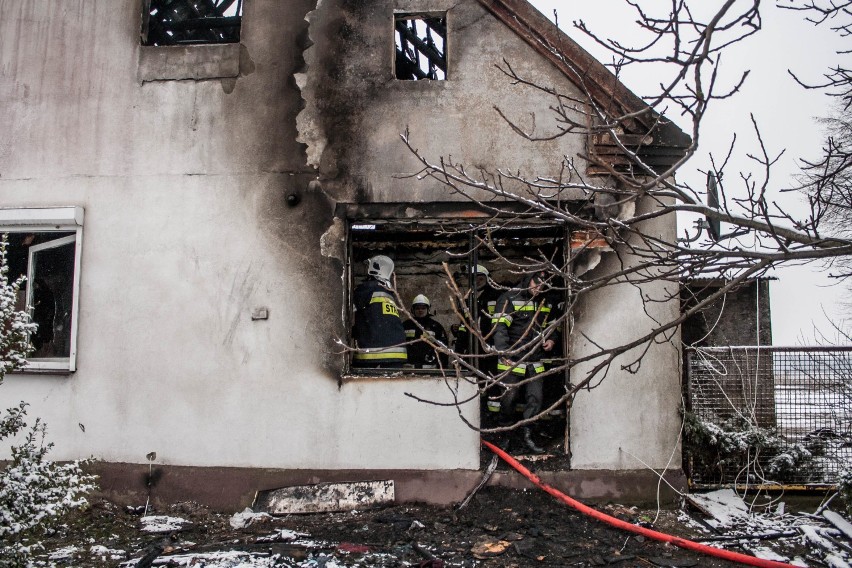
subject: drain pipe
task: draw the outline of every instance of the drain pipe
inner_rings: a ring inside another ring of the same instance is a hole
[[[792,568],[794,565],[759,558],[702,544],[635,525],[603,513],[583,504],[541,481],[539,477],[531,472],[510,455],[489,442],[482,440],[482,444],[497,455],[534,484],[558,500],[584,514],[616,528],[622,529],[639,535],[686,549],[730,561],[761,568]]]

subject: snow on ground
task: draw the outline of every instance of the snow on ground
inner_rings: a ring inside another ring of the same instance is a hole
[[[182,518],[166,516],[145,516],[140,519],[142,526],[142,531],[149,533],[162,534],[172,533],[181,530],[192,523]]]
[[[289,560],[277,554],[272,555],[267,553],[253,553],[238,551],[221,551],[209,553],[192,553],[166,556],[158,558],[153,561],[152,566],[202,566],[206,568],[266,568],[288,566],[292,568],[343,568],[351,564],[341,564],[339,559],[332,554],[318,553],[300,561]],[[379,553],[368,553],[363,556],[360,565],[372,567],[395,567],[399,565],[399,559],[392,555]],[[137,565],[139,558],[134,558],[121,564],[121,568],[131,568]]]
[[[531,497],[548,498],[544,495],[494,491],[492,495],[483,491],[481,509],[469,513],[476,522],[457,520],[448,513],[399,507],[366,513],[358,512],[323,516],[320,523],[256,514],[248,510],[230,516],[211,514],[191,503],[177,504],[170,509],[179,516],[134,516],[103,505],[82,517],[89,527],[92,517],[111,523],[109,530],[122,529],[121,536],[108,531],[80,532],[80,526],[72,528],[53,549],[46,548],[35,566],[77,566],[108,565],[135,568],[143,557],[154,566],[203,566],[207,568],[332,568],[351,567],[388,568],[402,566],[402,558],[441,558],[447,568],[470,566],[480,547],[502,556],[506,567],[510,559],[560,558],[574,553],[578,542],[592,542],[601,549],[600,558],[613,551],[605,528],[592,523],[575,542],[560,531],[566,526],[557,519],[563,512],[555,513],[553,523],[527,526],[531,513],[551,505],[549,501],[540,503]],[[687,496],[698,507],[684,509],[676,516],[669,511],[657,529],[681,536],[696,534],[692,539],[716,547],[745,551],[758,557],[804,567],[850,568],[852,543],[822,516],[792,511],[794,507],[780,501],[760,498],[757,506],[746,502],[729,489]],[[651,554],[653,544],[626,537],[627,554]],[[608,507],[631,523],[641,524],[647,516],[633,508]],[[452,541],[449,526],[465,535],[458,541]],[[596,564],[593,548],[587,561]],[[493,512],[497,512],[500,522],[494,522]],[[809,512],[818,505],[809,504]]]
[[[732,489],[724,489],[703,494],[694,494],[690,496],[692,500],[698,503],[713,517],[706,522],[716,528],[729,527],[733,527],[736,521],[747,518],[749,514],[748,508],[743,500]]]
[[[170,555],[170,557],[154,559],[152,566],[203,566],[207,568],[266,568],[280,565],[278,555],[272,556],[267,554],[261,555],[238,551],[223,551],[214,553],[200,554]],[[138,558],[122,564],[128,567],[135,566]]]
[[[124,550],[110,549],[102,545],[94,545],[90,547],[90,552],[93,556],[100,557],[104,561],[108,559],[113,560],[118,560],[126,557],[126,553]]]
[[[830,540],[830,536],[834,531],[828,531],[822,530],[818,527],[807,525],[802,525],[799,527],[807,541],[811,543],[814,547],[827,551],[824,561],[832,568],[849,568],[849,564],[845,561],[849,556],[844,552],[839,551],[837,546]]]
[[[743,547],[753,555],[758,558],[782,562],[787,562],[789,559],[785,556],[779,554],[766,545],[752,546],[747,545]]]
[[[245,508],[242,512],[234,514],[229,521],[231,527],[235,529],[242,529],[256,522],[260,522],[271,518],[271,515],[264,513],[256,513],[250,508]]]
[[[680,520],[692,527],[710,535],[707,543],[719,547],[740,546],[760,558],[792,563],[798,566],[809,566],[808,560],[795,557],[791,560],[791,550],[798,545],[805,545],[811,552],[810,557],[833,568],[850,568],[849,546],[843,543],[842,533],[822,517],[805,513],[785,513],[783,504],[751,507],[733,489],[723,489],[701,494],[692,494],[687,498],[704,512],[709,513],[710,519],[696,512],[691,515],[681,515]],[[713,542],[721,533],[729,537],[742,537]]]
[[[76,546],[67,546],[69,547],[62,548],[51,553],[47,558],[52,561],[63,560],[67,559],[72,558],[77,551],[78,550]]]
[[[255,540],[258,542],[290,542],[295,541],[303,537],[308,537],[309,535],[305,533],[301,533],[289,530],[290,529],[278,529],[270,535],[263,537],[259,537]]]

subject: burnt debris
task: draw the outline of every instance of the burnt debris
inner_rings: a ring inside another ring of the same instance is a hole
[[[447,36],[446,19],[442,17],[422,17],[406,15],[396,15],[395,20],[396,49],[395,68],[395,75],[398,80],[442,80],[446,78],[447,70],[446,48]]]
[[[192,44],[238,43],[240,39],[240,34],[243,0],[150,0],[147,16],[147,29],[143,30],[143,45],[160,46]]]

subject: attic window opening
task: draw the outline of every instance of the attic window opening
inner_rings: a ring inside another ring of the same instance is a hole
[[[445,80],[447,75],[447,58],[446,54],[447,38],[446,16],[395,15],[395,77],[400,80]]]
[[[240,42],[240,33],[243,5],[243,0],[149,0],[143,31],[143,46],[169,46],[189,44],[213,44],[236,43]]]

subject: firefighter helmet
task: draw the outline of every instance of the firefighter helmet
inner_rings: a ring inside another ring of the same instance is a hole
[[[430,299],[423,294],[419,294],[413,299],[412,303],[412,307],[419,305],[425,305],[427,308],[431,306]]]
[[[477,264],[471,270],[468,265],[462,265],[459,273],[465,275],[471,272],[475,275],[480,275],[489,276],[489,270],[485,266],[481,264]]]
[[[394,263],[389,257],[382,255],[372,256],[367,262],[368,266],[367,274],[386,285],[390,285],[390,280],[394,270]]]

